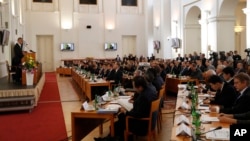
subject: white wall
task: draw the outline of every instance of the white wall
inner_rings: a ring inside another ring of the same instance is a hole
[[[115,57],[117,54],[122,55],[122,35],[132,35],[136,36],[136,56],[149,56],[153,53],[160,58],[174,58],[179,53],[183,54],[187,52],[183,46],[176,51],[170,47],[171,43],[167,38],[173,36],[177,36],[185,43],[184,34],[184,21],[189,8],[193,6],[198,6],[203,14],[208,10],[211,12],[207,15],[208,23],[206,28],[203,24],[201,28],[203,33],[201,38],[202,42],[202,50],[206,50],[206,45],[211,45],[212,50],[234,50],[234,34],[233,27],[235,23],[231,21],[232,16],[227,19],[222,21],[218,18],[221,8],[226,0],[142,0],[138,0],[138,7],[133,7],[121,6],[121,1],[117,0],[98,0],[98,5],[79,5],[77,0],[53,0],[52,4],[47,3],[41,4],[32,2],[32,0],[5,0],[6,4],[6,10],[2,10],[4,15],[2,23],[7,20],[11,34],[9,47],[5,47],[5,53],[0,52],[0,77],[5,76],[4,61],[7,60],[11,61],[11,44],[13,45],[18,37],[23,36],[25,41],[29,44],[29,48],[35,51],[37,46],[36,39],[36,35],[53,35],[54,39],[54,67],[61,65],[61,59],[74,58],[82,58],[89,57],[106,58]],[[59,45],[63,42],[71,42],[75,43],[75,51],[71,52],[60,52]],[[114,52],[105,52],[103,48],[104,42],[117,42],[118,46],[118,50]],[[153,40],[160,40],[162,48],[158,54],[153,48]],[[241,53],[245,42],[244,37],[247,33],[241,33]],[[159,19],[159,27],[155,28],[156,20]],[[187,34],[192,34],[200,31],[196,30]],[[16,9],[12,16],[12,8]],[[91,25],[91,29],[86,28],[87,25]],[[172,22],[177,20],[177,26]],[[224,44],[223,40],[230,40]],[[205,27],[207,30],[207,34],[205,34]],[[221,11],[226,11],[229,9],[224,9]],[[107,30],[111,26],[112,30]],[[14,7],[11,6],[14,1]],[[70,28],[66,30],[61,28]],[[204,36],[208,35],[206,40]],[[230,6],[228,7],[231,11]]]
[[[61,64],[60,59],[77,58],[94,57],[99,58],[109,58],[114,57],[118,54],[122,54],[122,43],[121,39],[122,35],[133,35],[137,36],[137,51],[136,55],[146,54],[147,53],[144,48],[148,46],[145,43],[145,16],[138,7],[134,14],[131,10],[128,14],[122,10],[118,11],[116,10],[117,0],[102,1],[103,7],[97,6],[92,6],[92,10],[90,7],[82,7],[73,9],[73,7],[76,7],[72,1],[62,0],[59,4],[60,11],[56,12],[34,12],[30,11],[26,12],[26,16],[27,26],[26,30],[25,35],[26,40],[30,42],[33,49],[35,50],[36,44],[36,35],[53,35],[54,37],[55,66],[57,67]],[[75,43],[75,51],[71,52],[59,52],[59,44],[62,42],[71,42]],[[104,42],[117,42],[118,46],[118,50],[114,52],[110,52],[104,51]],[[72,22],[72,28],[67,30],[61,29],[65,22]],[[107,28],[110,24],[114,26],[114,29],[108,30]],[[91,26],[91,30],[86,28],[87,24]]]

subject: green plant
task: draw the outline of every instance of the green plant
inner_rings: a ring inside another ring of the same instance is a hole
[[[24,69],[29,72],[34,72],[34,70],[36,67],[36,63],[34,59],[30,56],[28,56],[27,55],[26,60],[23,64],[23,69]]]

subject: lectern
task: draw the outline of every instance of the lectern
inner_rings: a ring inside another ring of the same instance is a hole
[[[27,52],[23,55],[25,56],[22,58],[22,63],[27,61],[29,58],[30,57],[31,57],[35,60],[33,61],[36,61],[36,53],[34,52]]]
[[[25,56],[22,58],[22,63],[27,61],[31,58],[30,57],[35,61],[36,61],[36,53],[34,52],[27,52],[23,55]],[[37,79],[38,75],[39,72],[37,71],[40,69],[36,69],[34,72],[34,75],[33,84],[36,84],[38,81],[38,77]],[[26,85],[26,71],[24,70],[22,70],[22,85]],[[38,66],[38,68],[42,66],[38,65],[37,68]]]

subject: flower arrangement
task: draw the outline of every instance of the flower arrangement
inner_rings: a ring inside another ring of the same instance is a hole
[[[37,66],[35,61],[31,56],[27,56],[26,59],[26,60],[23,64],[23,69],[24,69],[29,72],[34,72],[34,70],[36,67]]]

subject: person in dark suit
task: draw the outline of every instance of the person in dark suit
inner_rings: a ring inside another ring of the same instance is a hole
[[[120,113],[118,117],[118,121],[116,122],[115,123],[115,135],[120,137],[123,138],[125,126],[125,122],[126,116],[130,116],[138,118],[142,118],[149,117],[150,110],[151,106],[151,102],[157,99],[157,92],[149,86],[147,82],[143,76],[135,76],[133,80],[134,87],[136,91],[138,94],[138,96],[133,103],[133,108],[131,111],[127,111],[125,108],[121,107],[120,109]],[[148,123],[143,121],[134,120],[130,120],[129,123],[130,131],[137,133],[139,135],[144,135],[146,132],[147,134],[147,129]]]
[[[123,72],[122,68],[120,67],[120,63],[119,62],[115,62],[113,67],[115,71],[114,76],[114,80],[115,82],[113,83],[118,84],[122,82]]]
[[[250,97],[250,86],[249,88],[250,81],[250,77],[245,73],[240,73],[234,77],[234,86],[238,93],[238,97],[237,98],[234,102],[232,107],[222,108],[219,109],[220,114],[221,113],[232,114],[238,114],[250,111],[250,103],[249,105]],[[216,108],[212,106],[211,109],[211,111],[216,111]]]
[[[235,70],[235,74],[241,73],[242,72],[246,73],[246,69],[245,71],[244,66],[242,62],[238,62]]]
[[[219,118],[218,116],[219,121],[223,123],[236,124],[250,124],[250,111],[248,111],[248,112],[240,114],[223,114],[225,113],[220,114]]]
[[[180,54],[178,54],[178,58],[177,56],[176,61],[182,62],[183,60],[184,62],[183,56],[182,58]]]
[[[14,50],[14,56],[12,60],[12,66],[15,66],[15,69],[16,73],[14,77],[15,81],[18,83],[22,82],[21,81],[21,72],[22,74],[21,66],[21,62],[22,64],[21,60],[24,56],[23,51],[23,39],[20,37],[19,37],[16,44],[15,43]]]
[[[221,77],[217,75],[212,75],[208,80],[209,83],[212,88],[212,89],[216,91],[215,97],[214,98],[210,100],[210,104],[214,104],[219,105],[222,107],[229,108],[227,107],[232,107],[234,102],[235,101],[237,97],[236,92],[234,88],[234,87],[227,83],[225,83]]]
[[[198,66],[194,63],[190,64],[190,66],[191,72],[189,76],[194,79],[203,80],[203,78],[201,70],[196,67]]]
[[[222,71],[223,75],[223,79],[229,84],[233,86],[234,86],[234,77],[235,73],[233,68],[228,66],[229,67],[225,67]]]
[[[118,84],[122,82],[122,79],[123,73],[120,67],[120,63],[119,62],[115,62],[113,65],[113,68],[107,77],[106,81],[107,80],[114,80],[114,84]]]
[[[241,56],[239,55],[237,51],[234,51],[233,59],[234,61],[234,68],[236,68],[238,62],[242,60]]]

